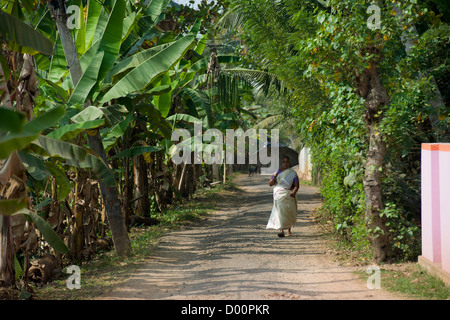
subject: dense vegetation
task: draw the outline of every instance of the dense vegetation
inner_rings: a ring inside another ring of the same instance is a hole
[[[1,22],[2,53],[1,58],[0,158],[2,162],[0,174],[0,223],[1,235],[0,280],[2,286],[9,286],[22,278],[25,289],[28,279],[45,282],[48,278],[42,265],[46,263],[64,264],[79,263],[91,259],[97,251],[113,246],[119,256],[130,255],[132,251],[127,230],[138,215],[146,223],[158,223],[154,216],[175,201],[188,197],[200,186],[221,179],[218,165],[184,164],[175,165],[171,160],[174,143],[171,139],[172,129],[183,128],[193,133],[193,121],[203,123],[203,129],[215,127],[221,129],[243,127],[254,115],[245,111],[239,102],[243,95],[252,95],[249,83],[221,71],[221,65],[240,60],[234,54],[233,41],[222,47],[215,41],[213,32],[206,32],[224,10],[222,2],[204,3],[196,10],[167,0],[140,1],[113,0],[102,3],[98,1],[24,1],[2,1]],[[29,261],[42,256],[36,265]]]
[[[415,259],[420,252],[420,143],[449,141],[449,50],[450,30],[448,22],[449,6],[443,1],[377,1],[375,9],[369,7],[368,1],[307,1],[285,0],[275,2],[266,0],[248,1],[232,1],[232,8],[222,20],[222,27],[238,29],[246,47],[246,61],[249,66],[272,75],[283,84],[273,87],[274,94],[278,92],[273,104],[279,115],[290,122],[303,144],[311,148],[313,166],[325,201],[326,215],[334,221],[336,231],[349,245],[365,250],[372,248],[374,257],[378,262],[390,259]]]

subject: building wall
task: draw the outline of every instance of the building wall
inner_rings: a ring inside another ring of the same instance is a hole
[[[301,151],[299,155],[299,163],[297,171],[300,179],[305,180],[311,181],[312,180],[311,175],[311,171],[312,167],[311,162],[311,157],[309,152],[309,148],[304,147]]]

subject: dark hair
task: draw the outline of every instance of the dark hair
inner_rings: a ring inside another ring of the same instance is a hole
[[[286,159],[289,161],[290,164],[290,158],[289,157],[285,155],[285,156],[282,157],[281,160]]]

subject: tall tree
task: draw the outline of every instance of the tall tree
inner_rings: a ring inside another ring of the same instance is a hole
[[[423,7],[413,0],[397,1],[378,1],[372,6],[365,1],[323,1],[309,0],[305,1],[285,0],[275,2],[266,0],[248,1],[232,1],[233,5],[228,21],[240,22],[244,31],[241,35],[248,50],[248,62],[254,61],[258,67],[274,74],[287,84],[292,101],[296,103],[296,107],[308,112],[312,109],[318,115],[334,105],[354,105],[363,107],[361,114],[365,125],[367,144],[364,175],[362,180],[365,194],[365,216],[375,259],[384,262],[392,253],[392,247],[390,229],[386,224],[387,218],[383,196],[383,176],[386,169],[386,157],[388,137],[385,122],[395,116],[394,111],[405,96],[406,90],[398,87],[400,83],[411,80],[405,74],[402,60],[406,55],[402,40],[410,30],[411,25],[417,22],[423,13]],[[402,18],[396,15],[397,7],[403,12]],[[360,97],[360,101],[354,98],[354,92]],[[311,129],[317,121],[310,124]],[[329,127],[320,127],[325,131]]]
[[[116,186],[111,186],[100,180],[99,183],[104,202],[106,212],[111,231],[115,249],[118,255],[122,256],[131,254],[131,244],[129,239],[124,217],[122,213],[118,190]],[[83,72],[77,55],[77,51],[67,24],[67,15],[64,1],[60,0],[56,0],[47,4],[54,15],[61,39],[67,62],[70,67],[70,74],[75,88],[83,76]],[[90,148],[107,164],[106,153],[101,139],[99,130],[94,130],[94,133],[88,132],[87,137]],[[123,20],[123,12],[124,8],[118,8],[121,4],[124,6],[123,0],[119,0],[115,2],[116,8],[113,8],[117,11],[122,11],[122,19],[119,12],[117,20],[110,22],[122,26]],[[118,41],[120,45],[120,37]]]

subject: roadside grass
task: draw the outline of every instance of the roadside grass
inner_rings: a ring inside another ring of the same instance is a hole
[[[410,262],[406,263],[380,265],[381,285],[382,288],[394,293],[400,293],[407,299],[434,300],[446,300],[450,299],[450,287],[445,285],[441,280],[428,274],[415,262]],[[363,271],[358,271],[357,274],[365,281],[367,281],[369,274]]]
[[[65,274],[66,268],[62,269],[62,275],[56,280],[44,285],[33,285],[34,298],[41,300],[83,300],[95,298],[102,294],[110,291],[128,279],[140,266],[151,258],[154,251],[158,248],[159,240],[168,232],[181,229],[187,226],[192,226],[206,218],[213,212],[219,208],[218,204],[225,200],[223,195],[224,191],[233,192],[238,190],[230,178],[225,185],[221,184],[212,188],[199,188],[191,198],[179,201],[163,212],[158,214],[161,224],[154,226],[139,226],[131,228],[129,235],[133,252],[130,257],[118,257],[113,250],[98,253],[95,258],[85,263],[80,267],[81,273],[81,289],[75,289],[71,290],[67,288],[67,281],[71,274]]]
[[[397,262],[380,264],[381,288],[385,290],[399,295],[399,298],[409,299],[432,300],[446,300],[450,299],[450,286],[446,286],[440,279],[430,275],[418,265],[418,262]],[[355,267],[359,270],[354,272],[366,283],[369,276],[373,274],[365,272],[369,266],[376,265],[368,241],[361,240],[359,244],[350,244],[342,239],[342,236],[335,230],[334,225],[327,216],[323,208],[316,209],[316,221],[327,244],[327,253],[333,255],[337,261],[343,265]]]

